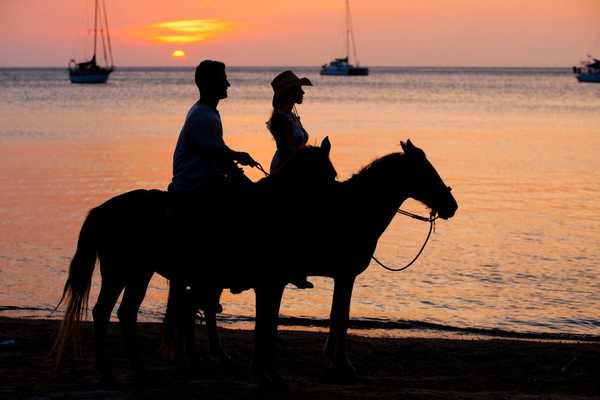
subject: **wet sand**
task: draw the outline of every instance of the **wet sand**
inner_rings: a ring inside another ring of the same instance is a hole
[[[251,399],[261,397],[280,399],[569,399],[600,398],[600,342],[546,342],[510,339],[473,340],[435,339],[385,339],[350,336],[350,356],[360,376],[358,383],[346,386],[321,383],[321,377],[327,365],[321,351],[326,337],[323,333],[286,331],[280,333],[278,364],[281,372],[290,382],[289,393],[260,393],[249,372],[249,364],[252,354],[252,331],[222,329],[223,344],[235,362],[232,368],[224,368],[207,359],[200,361],[189,377],[181,376],[173,365],[160,359],[158,352],[160,325],[155,323],[140,323],[140,341],[147,366],[149,379],[144,388],[135,388],[132,383],[117,324],[112,324],[109,333],[109,345],[117,377],[124,383],[122,390],[102,390],[97,386],[93,360],[93,341],[90,323],[84,326],[84,358],[74,359],[69,352],[61,368],[55,371],[47,356],[58,326],[58,321],[0,318],[0,343],[14,338],[15,345],[0,346],[0,399],[55,399],[156,398]],[[199,327],[198,348],[203,351],[206,346],[203,329]]]

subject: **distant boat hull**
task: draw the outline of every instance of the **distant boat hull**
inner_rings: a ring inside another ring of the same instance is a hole
[[[320,71],[320,75],[329,76],[365,76],[369,74],[369,69],[366,67],[354,66],[348,62],[348,56],[343,58],[337,58],[332,61],[328,64],[323,64]]]
[[[106,83],[110,74],[114,70],[111,68],[105,68],[92,71],[85,71],[74,69],[69,69],[69,76],[71,83],[80,84],[102,84]]]
[[[369,75],[369,69],[365,67],[352,67],[343,69],[335,68],[323,67],[320,72],[320,75],[329,76],[365,76]]]
[[[579,66],[574,66],[572,69],[576,77],[579,82],[590,83],[600,83],[600,60],[592,57],[588,55],[588,60],[581,62]]]
[[[600,72],[596,73],[582,73],[576,74],[576,77],[579,82],[590,83],[600,83]]]

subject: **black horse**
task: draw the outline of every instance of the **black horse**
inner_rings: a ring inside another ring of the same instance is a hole
[[[331,379],[344,382],[353,379],[355,372],[346,355],[346,340],[351,296],[355,278],[367,268],[379,238],[391,221],[401,204],[409,197],[422,202],[441,218],[447,219],[453,216],[457,208],[455,199],[423,152],[409,142],[401,144],[405,153],[393,153],[375,161],[345,182],[333,182],[335,175],[332,166],[328,174],[325,161],[320,163],[321,173],[303,180],[297,175],[287,181],[282,175],[279,189],[276,177],[259,184],[252,202],[243,204],[220,202],[215,212],[195,218],[187,217],[181,231],[195,234],[178,235],[173,245],[165,246],[147,237],[146,230],[165,229],[158,224],[126,219],[117,221],[108,234],[118,231],[129,232],[126,238],[140,233],[147,241],[143,247],[120,246],[111,239],[109,246],[97,246],[103,277],[101,293],[94,311],[97,339],[99,367],[104,374],[108,370],[103,354],[103,332],[111,310],[123,286],[119,285],[111,302],[104,303],[103,292],[109,276],[123,274],[131,280],[135,277],[122,267],[117,274],[113,268],[104,268],[105,261],[123,265],[123,260],[149,260],[155,268],[136,269],[136,280],[141,281],[139,270],[143,272],[144,291],[151,274],[156,271],[168,277],[172,275],[161,269],[173,265],[183,266],[175,273],[191,283],[199,292],[232,287],[252,287],[256,292],[255,370],[263,383],[281,383],[273,364],[278,315],[283,291],[291,276],[306,275],[325,276],[335,279],[329,338],[326,347],[326,354],[331,361],[329,374]],[[66,329],[81,318],[90,278],[78,279],[78,251],[74,258],[65,290],[70,299],[65,320]],[[137,296],[138,301],[127,300],[127,286],[119,315],[134,365],[138,365],[134,349],[133,329],[136,314],[144,292]],[[176,249],[176,256],[165,257],[161,248]],[[80,237],[84,238],[88,235],[85,223]],[[195,231],[189,228],[201,225],[205,228]],[[154,214],[150,213],[141,218],[146,221]],[[295,179],[303,185],[291,184]],[[99,235],[90,230],[89,235]]]
[[[123,291],[123,297],[117,313],[129,358],[135,370],[141,372],[142,366],[135,339],[135,329],[137,314],[152,276],[155,272],[172,281],[192,284],[200,293],[215,287],[253,287],[269,278],[273,272],[265,268],[254,268],[255,249],[265,249],[263,231],[270,212],[281,213],[290,205],[307,199],[311,193],[323,193],[323,186],[332,184],[337,174],[329,159],[330,143],[326,137],[320,147],[308,146],[300,150],[278,173],[262,179],[247,190],[224,189],[219,192],[192,194],[177,194],[154,190],[136,190],[119,195],[91,210],[83,224],[60,303],[66,300],[66,311],[53,350],[59,363],[68,338],[72,338],[77,348],[80,321],[86,316],[89,292],[96,259],[100,260],[101,287],[93,312],[97,365],[102,381],[113,382],[110,363],[105,354],[105,336],[111,313],[119,296]],[[233,252],[237,254],[236,267],[225,272],[223,261],[229,261]],[[287,270],[276,274],[278,279],[288,280],[293,277],[293,271]],[[206,273],[203,265],[211,265],[218,269],[220,273]],[[222,281],[222,272],[229,278]]]
[[[334,291],[330,319],[330,330],[325,351],[331,363],[325,379],[333,382],[346,383],[354,381],[355,371],[346,354],[346,337],[349,319],[350,303],[355,278],[368,267],[379,239],[404,201],[412,198],[428,206],[432,214],[444,219],[452,217],[457,209],[457,202],[423,152],[409,141],[401,143],[404,153],[395,153],[379,158],[346,181],[324,186],[322,192],[305,207],[298,207],[298,203],[290,202],[281,209],[276,208],[261,232],[269,248],[262,246],[244,255],[243,259],[255,268],[265,268],[272,274],[248,285],[256,291],[255,365],[256,373],[265,383],[282,384],[283,380],[277,374],[272,364],[280,303],[286,281],[276,266],[285,266],[286,270],[306,275],[334,278]],[[226,357],[217,335],[214,312],[206,312],[210,351],[213,355]],[[228,270],[237,262],[243,262],[236,254],[218,263]],[[166,317],[167,332],[175,322],[169,308]],[[229,287],[225,278],[220,286],[212,288],[212,293],[222,287]],[[244,248],[239,242],[232,249]],[[188,318],[188,332],[192,330]],[[190,315],[191,307],[184,312]],[[214,280],[210,271],[205,272]]]

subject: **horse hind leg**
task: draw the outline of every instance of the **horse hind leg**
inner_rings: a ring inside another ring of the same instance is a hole
[[[347,353],[347,346],[346,342],[352,292],[354,283],[354,277],[345,277],[343,278],[336,278],[334,282],[334,293],[333,297],[330,321],[330,331],[325,350],[326,355],[330,361],[330,366],[323,380],[328,383],[348,384],[356,381],[356,372],[348,358]]]
[[[152,276],[152,272],[144,272],[142,276],[136,277],[136,279],[128,282],[120,305],[117,313],[120,323],[124,343],[132,368],[136,374],[136,378],[142,378],[144,370],[136,338],[136,327],[138,311],[145,296],[148,285]]]
[[[274,361],[277,336],[278,320],[281,302],[285,284],[274,284],[255,288],[256,298],[255,349],[253,364],[253,369],[261,388],[287,389],[288,385],[284,378],[279,375],[275,370]]]
[[[106,339],[106,334],[112,311],[124,286],[124,285],[117,280],[103,275],[99,296],[92,312],[94,323],[95,346],[96,356],[96,367],[100,374],[100,380],[101,384],[111,385],[116,383],[112,373],[110,362],[105,353]]]
[[[194,350],[194,336],[195,320],[197,308],[191,298],[185,281],[178,279],[172,279],[169,284],[169,290],[167,307],[164,320],[162,336],[161,353],[164,358],[170,361],[175,360],[178,369],[186,373],[190,369]]]
[[[209,354],[219,362],[225,364],[229,364],[231,360],[230,356],[224,351],[217,328],[216,319],[216,315],[222,312],[222,308],[220,304],[220,299],[223,289],[208,289],[206,296],[206,304],[199,306],[203,310],[207,333]]]

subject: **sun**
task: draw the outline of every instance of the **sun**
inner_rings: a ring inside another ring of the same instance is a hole
[[[176,50],[172,52],[171,56],[176,59],[183,58],[187,55],[186,54],[183,50]]]

